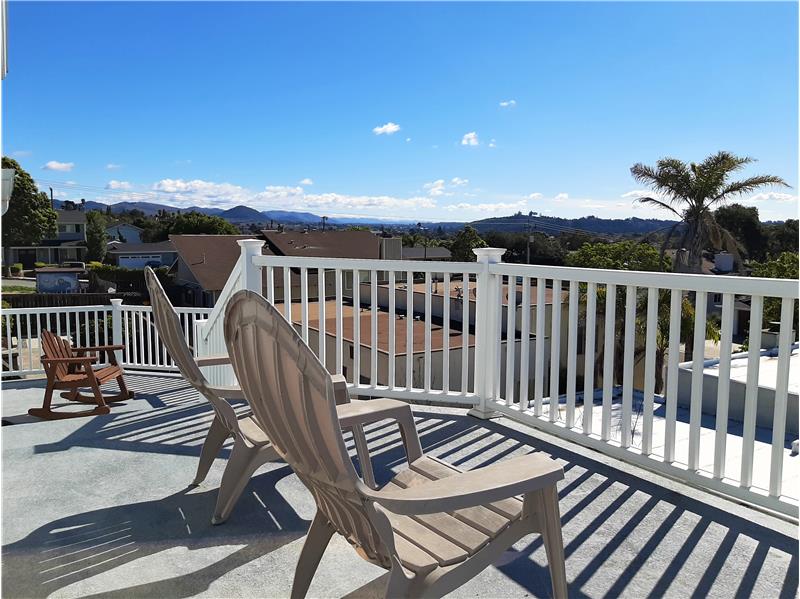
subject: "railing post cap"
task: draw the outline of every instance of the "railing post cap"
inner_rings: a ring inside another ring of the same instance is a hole
[[[486,262],[491,263],[500,262],[502,256],[508,251],[504,248],[497,248],[488,247],[484,248],[475,248],[471,251],[477,256],[479,262]]]
[[[121,306],[123,302],[123,299],[119,298],[114,298],[109,300],[112,306]]]
[[[246,248],[252,251],[254,251],[261,248],[265,245],[266,241],[257,239],[243,239],[241,240],[237,240],[237,242],[242,248]]]

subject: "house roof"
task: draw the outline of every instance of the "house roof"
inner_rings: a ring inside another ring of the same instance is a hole
[[[56,210],[57,216],[57,224],[81,224],[86,223],[86,214],[83,210]]]
[[[219,291],[224,287],[242,250],[236,241],[247,239],[253,239],[253,235],[170,235],[170,239],[179,257],[185,264],[201,287],[207,291]],[[273,254],[266,246],[262,251],[263,254]]]
[[[125,243],[117,242],[108,248],[108,252],[116,254],[125,253],[154,253],[176,252],[175,247],[171,241],[161,241],[163,242],[143,243]]]
[[[366,259],[380,259],[381,238],[371,232],[358,230],[348,231],[311,231],[307,232],[293,231],[280,232],[269,230],[263,230],[262,234],[275,254],[290,256],[345,258]]]
[[[441,247],[430,247],[426,248],[422,246],[415,246],[411,247],[402,247],[402,259],[413,260],[429,259],[442,260],[449,260],[451,257],[451,252],[447,248]]]

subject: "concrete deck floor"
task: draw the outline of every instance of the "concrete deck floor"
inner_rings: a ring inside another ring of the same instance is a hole
[[[218,459],[204,485],[188,490],[211,413],[207,405],[177,377],[132,374],[127,377],[138,398],[117,406],[109,416],[41,423],[25,416],[26,410],[42,401],[42,380],[5,383],[1,409],[5,423],[2,433],[2,593],[4,597],[288,597],[295,564],[315,506],[310,495],[285,464],[269,464],[259,469],[227,524],[211,527],[210,520],[225,459]],[[795,597],[798,589],[797,526],[541,434],[506,420],[479,421],[456,409],[413,407],[425,451],[462,467],[473,468],[536,449],[551,455],[565,466],[566,478],[559,487],[570,594],[574,597],[718,596]],[[523,539],[494,565],[452,594],[456,597],[547,597],[551,589],[541,540],[534,535]],[[310,588],[309,597],[381,596],[384,571],[361,560],[343,539],[333,538]],[[385,480],[405,463],[396,427],[381,422],[367,429],[378,476]]]

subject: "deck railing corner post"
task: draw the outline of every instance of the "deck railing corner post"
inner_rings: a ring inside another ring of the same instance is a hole
[[[123,308],[122,310],[123,299],[119,298],[114,298],[109,300],[111,305],[112,329],[112,345],[123,345],[126,343],[123,339]],[[122,351],[116,349],[115,353],[118,362],[122,362],[123,358]]]
[[[499,332],[497,328],[497,316],[499,297],[500,276],[490,273],[490,265],[500,263],[506,250],[502,248],[477,248],[473,250],[481,267],[476,279],[475,332],[474,336],[475,350],[475,360],[474,387],[477,403],[467,414],[483,419],[489,419],[500,415],[487,404],[493,399],[494,377],[499,375],[491,368],[477,367],[494,361],[493,350],[495,341]]]
[[[242,289],[253,291],[261,294],[263,293],[262,282],[262,271],[261,267],[253,263],[253,257],[262,255],[262,249],[266,242],[262,240],[254,239],[245,239],[238,241],[241,251],[241,275]]]

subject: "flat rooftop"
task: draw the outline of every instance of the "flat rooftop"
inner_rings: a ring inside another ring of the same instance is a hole
[[[778,371],[778,359],[777,350],[768,352],[763,351],[759,360],[759,367],[758,378],[759,386],[774,389],[776,384]],[[795,343],[789,357],[789,393],[800,394],[800,351]],[[743,383],[747,383],[748,357],[744,356],[735,357],[731,360],[730,379]],[[719,376],[719,364],[715,363],[704,368],[704,373],[715,376]]]
[[[228,522],[217,527],[209,524],[226,455],[216,461],[206,481],[199,488],[189,488],[212,411],[179,377],[130,374],[127,381],[138,397],[115,407],[110,415],[63,421],[38,421],[25,415],[28,408],[41,403],[44,380],[5,381],[2,404],[3,426],[2,548],[4,597],[287,597],[297,559],[315,507],[311,496],[285,463],[269,463],[257,471]],[[459,467],[473,468],[532,451],[544,451],[562,464],[567,477],[558,485],[570,595],[576,597],[714,596],[795,597],[798,589],[798,549],[796,525],[581,448],[502,418],[485,422],[468,416],[463,409],[413,407],[424,450]],[[455,597],[548,597],[550,592],[545,553],[538,535],[524,538],[496,562],[450,596]],[[334,537],[310,586],[309,597],[382,597],[385,571],[362,560],[342,538]],[[366,427],[378,481],[385,481],[405,464],[397,427],[385,422]]]

